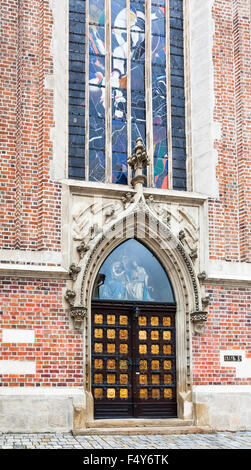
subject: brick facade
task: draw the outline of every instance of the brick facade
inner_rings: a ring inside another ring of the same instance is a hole
[[[51,167],[54,153],[53,134],[55,127],[55,84],[47,85],[53,82],[55,50],[52,54],[54,21],[50,0],[1,0],[1,45],[2,59],[0,65],[1,76],[0,111],[2,117],[0,126],[1,158],[1,170],[0,181],[1,203],[0,246],[2,257],[1,263],[3,276],[0,280],[0,329],[26,329],[35,330],[35,342],[31,344],[0,343],[0,360],[36,361],[36,374],[2,374],[0,381],[0,387],[83,387],[85,383],[83,360],[85,338],[75,330],[69,318],[64,296],[69,284],[69,261],[59,275],[55,274],[62,264],[55,261],[55,256],[63,251],[62,232],[67,225],[62,199],[62,182],[53,177]],[[212,15],[215,27],[212,52],[214,72],[214,120],[221,126],[221,137],[213,143],[218,155],[217,180],[219,188],[219,198],[208,198],[208,221],[209,237],[204,243],[209,245],[208,261],[225,262],[223,273],[226,278],[230,274],[233,263],[237,263],[239,271],[244,274],[213,282],[205,281],[205,289],[211,300],[205,331],[200,335],[192,334],[192,376],[194,386],[211,385],[251,385],[251,373],[246,377],[237,377],[235,367],[223,367],[220,363],[219,350],[243,350],[247,359],[251,357],[251,301],[250,278],[251,246],[251,168],[250,164],[251,146],[251,74],[251,13],[249,0],[213,0]],[[54,276],[39,276],[39,270],[55,269]],[[47,252],[46,262],[34,260],[32,254],[39,256]],[[21,261],[12,260],[11,256],[17,252]],[[30,255],[28,260],[21,258],[27,251]],[[20,267],[25,269],[21,276],[17,273]],[[31,268],[36,270],[36,275],[32,276]]]

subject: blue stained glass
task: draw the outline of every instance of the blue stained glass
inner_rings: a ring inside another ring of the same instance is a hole
[[[165,36],[165,9],[164,7],[160,7],[152,6],[152,12],[151,16],[152,20],[152,34],[155,35],[161,36]]]
[[[157,188],[166,189],[168,188],[168,159],[166,158],[154,158],[154,181],[155,185]]]
[[[165,66],[166,62],[166,38],[162,36],[153,36],[152,39],[152,63]]]
[[[140,31],[144,31],[145,29],[145,7],[144,2],[142,3],[134,1],[131,1],[130,6],[130,26],[131,30]]]
[[[89,180],[92,181],[101,182],[105,182],[105,153],[101,151],[95,150],[90,149],[89,154]]]
[[[112,114],[114,119],[120,119],[125,120],[127,115],[127,101],[126,90],[120,89],[113,89],[112,92]]]
[[[105,28],[101,26],[90,25],[89,34],[89,50],[90,54],[95,54],[102,55],[104,56],[106,52],[105,49]]]
[[[145,69],[144,64],[137,63],[132,61],[131,66],[131,84],[132,90],[144,92],[145,88]]]
[[[94,85],[90,85],[89,96],[89,111],[90,115],[95,116],[100,118],[104,118],[105,116],[105,88]]]
[[[145,96],[144,94],[140,94],[137,92],[132,91],[131,94],[131,106],[132,118],[141,120],[145,120]]]
[[[145,122],[136,121],[132,121],[132,150],[133,152],[136,144],[136,140],[139,138],[141,138],[143,142],[144,147],[145,145],[146,129]]]
[[[166,75],[162,73],[161,75],[161,70],[156,70],[156,68],[153,68],[153,76],[152,81],[153,79],[152,90],[152,97],[153,103],[152,101],[153,113],[153,120],[157,117],[161,117],[162,119],[166,119],[167,110],[166,105]]]
[[[161,158],[167,157],[167,126],[155,125],[153,127],[153,132],[154,152],[154,156],[163,157]]]
[[[90,115],[89,120],[89,144],[91,148],[100,149],[104,149],[105,147],[105,133],[104,131],[105,127],[105,123],[104,119],[100,119]]]
[[[121,59],[113,58],[112,63],[112,69],[111,84],[113,88],[127,88],[127,61]]]
[[[153,0],[152,3],[152,5],[163,6],[165,6],[165,0]]]
[[[127,53],[127,31],[123,29],[112,28],[112,37],[111,35],[112,42],[112,53],[113,57],[117,57],[122,59],[126,59],[128,54]]]
[[[131,60],[134,61],[141,62],[145,63],[145,33],[131,32]]]
[[[94,84],[100,86],[104,85],[105,67],[105,57],[93,55],[90,54],[89,59],[89,83]]]
[[[105,0],[89,0],[89,11],[90,23],[93,23],[103,25],[105,24]]]
[[[127,153],[127,122],[125,121],[113,120],[112,123],[112,148],[113,152],[120,152]]]
[[[127,25],[126,1],[127,0],[111,0],[111,22],[112,26],[113,26],[126,29]]]
[[[161,264],[158,260],[145,246],[135,239],[130,239],[120,245],[110,254],[101,267],[95,283],[93,294],[93,298],[116,300],[167,302],[173,303],[175,301],[171,284],[167,275]]]
[[[128,171],[127,158],[127,154],[123,153],[113,153],[113,163],[112,178],[112,182],[116,184],[124,184],[124,185],[128,184]]]

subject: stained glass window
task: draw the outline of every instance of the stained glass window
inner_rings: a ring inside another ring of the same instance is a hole
[[[151,162],[147,170],[148,178],[148,185],[163,188],[186,189],[186,157],[183,33],[183,0],[177,0],[98,0],[69,0],[70,5],[69,64],[69,177],[89,181],[127,185],[131,177],[127,162],[128,157],[133,152],[137,139],[141,137]]]
[[[140,301],[155,302],[174,302],[173,290],[167,275],[159,261],[154,256],[143,244],[134,239],[130,239],[117,247],[108,257],[100,269],[93,291],[93,298],[100,299]],[[145,326],[146,317],[139,317],[139,323]],[[154,324],[158,321],[158,317],[153,317],[152,323]],[[102,278],[103,280],[102,284],[98,281]]]

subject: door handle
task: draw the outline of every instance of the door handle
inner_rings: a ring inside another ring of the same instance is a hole
[[[139,372],[134,373],[137,375],[138,375],[141,373]]]

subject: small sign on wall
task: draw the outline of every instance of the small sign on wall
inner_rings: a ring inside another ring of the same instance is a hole
[[[242,362],[242,356],[240,355],[224,355],[224,362]]]
[[[241,350],[221,350],[220,353],[220,363],[222,367],[231,367],[236,369],[236,377],[239,378],[247,378],[251,377],[251,360],[250,358],[246,358],[245,351]]]

